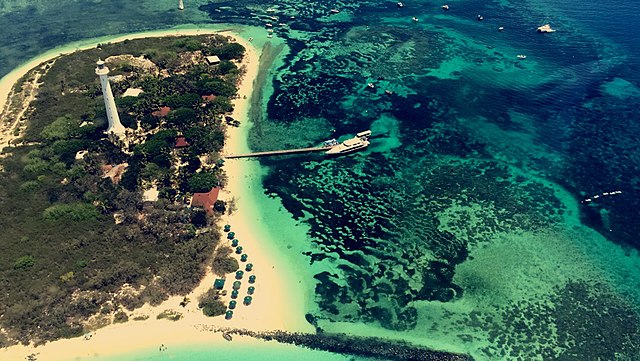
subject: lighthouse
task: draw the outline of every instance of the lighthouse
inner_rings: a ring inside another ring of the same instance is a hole
[[[99,77],[100,79],[108,122],[110,123],[106,133],[112,133],[116,135],[124,135],[126,128],[121,124],[108,78],[109,69],[105,65],[104,61],[99,60],[96,62],[97,66],[95,72]]]
[[[184,5],[183,0],[179,0],[178,7],[179,10],[184,10]]]

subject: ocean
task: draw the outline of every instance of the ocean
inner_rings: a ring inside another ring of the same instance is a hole
[[[332,137],[344,138],[371,128],[371,146],[365,151],[339,158],[305,155],[261,159],[266,176],[259,192],[266,202],[279,201],[289,221],[271,225],[297,238],[274,246],[310,265],[304,272],[316,283],[308,310],[322,330],[402,339],[441,350],[465,353],[477,360],[640,360],[640,120],[638,113],[640,94],[640,2],[456,0],[445,11],[438,2],[408,1],[400,8],[395,1],[186,1],[186,12],[175,11],[174,1],[20,1],[0,2],[0,25],[6,32],[0,40],[0,76],[43,51],[80,39],[188,24],[225,24],[230,30],[251,27],[253,36],[267,37],[266,23],[273,23],[274,36],[285,40],[287,48],[271,70],[250,140],[255,151],[314,145]],[[536,27],[549,23],[557,32],[537,34]],[[208,360],[209,355],[193,355],[175,360]],[[248,352],[244,359],[261,359],[260,351]]]

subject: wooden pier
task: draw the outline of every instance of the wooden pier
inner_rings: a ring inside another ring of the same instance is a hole
[[[285,155],[302,153],[315,152],[325,151],[329,150],[332,146],[326,146],[322,147],[302,148],[295,149],[281,150],[259,152],[249,153],[247,154],[229,155],[223,157],[227,159],[244,158],[255,157],[270,156]]]

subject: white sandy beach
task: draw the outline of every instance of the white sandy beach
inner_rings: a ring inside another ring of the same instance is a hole
[[[229,186],[221,192],[221,199],[234,199],[238,210],[225,218],[224,223],[230,224],[253,265],[256,278],[254,299],[250,306],[241,305],[248,286],[246,275],[238,299],[238,305],[231,320],[225,320],[223,316],[208,319],[197,307],[197,297],[210,288],[216,277],[209,272],[199,286],[189,296],[191,302],[185,307],[178,306],[183,297],[173,297],[157,307],[146,305],[132,314],[150,316],[146,321],[129,321],[123,324],[113,324],[94,332],[88,341],[82,337],[51,342],[39,347],[15,346],[0,350],[0,360],[24,360],[26,356],[33,353],[38,354],[38,360],[56,361],[71,360],[85,360],[155,348],[163,344],[169,347],[180,345],[223,343],[227,342],[218,334],[202,331],[202,326],[240,328],[256,331],[266,330],[313,331],[313,327],[305,321],[305,294],[300,291],[300,278],[285,257],[278,254],[269,238],[274,236],[267,227],[259,222],[262,218],[256,206],[252,187],[260,187],[260,175],[255,173],[258,168],[254,162],[228,161],[225,166],[229,180]],[[226,32],[247,49],[245,61],[246,71],[239,90],[239,97],[234,101],[235,107],[233,117],[241,121],[242,126],[229,129],[225,150],[227,154],[247,151],[247,133],[250,126],[247,121],[247,114],[251,104],[252,85],[259,69],[259,51],[252,44],[239,36]],[[60,52],[50,52],[31,61],[4,77],[0,83],[0,106],[4,103],[13,83],[35,66],[54,57],[58,56]],[[217,32],[213,30],[198,28],[160,31],[123,35],[99,42],[171,35],[194,35]],[[155,316],[167,309],[179,311],[185,316],[180,321],[157,320]],[[224,288],[230,293],[233,276],[229,274]],[[237,342],[243,338],[236,337],[233,342]],[[96,42],[83,47],[95,46]],[[70,51],[78,49],[74,46]]]

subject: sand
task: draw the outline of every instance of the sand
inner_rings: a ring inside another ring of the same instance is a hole
[[[230,224],[254,267],[256,278],[254,299],[250,306],[241,305],[249,285],[245,276],[238,300],[238,305],[231,320],[225,320],[223,316],[208,319],[197,307],[197,297],[210,288],[216,278],[210,271],[195,290],[187,296],[191,302],[185,307],[178,306],[184,297],[173,297],[157,307],[146,305],[133,312],[133,316],[139,315],[150,316],[146,321],[130,321],[123,324],[113,324],[94,331],[88,341],[82,337],[51,342],[39,347],[25,346],[14,346],[0,350],[0,360],[24,360],[28,354],[38,354],[38,360],[60,361],[67,360],[84,360],[157,348],[163,344],[168,347],[227,342],[219,334],[203,331],[203,328],[243,328],[255,331],[268,330],[280,330],[313,332],[313,327],[305,321],[305,293],[298,292],[300,283],[293,266],[274,248],[272,238],[278,236],[262,222],[262,216],[255,204],[261,177],[257,163],[250,161],[228,161],[225,165],[230,184],[221,193],[221,199],[234,200],[237,210],[223,218],[223,224]],[[234,101],[235,107],[233,117],[241,121],[241,127],[229,129],[225,150],[226,154],[247,152],[248,113],[251,103],[252,86],[259,70],[259,51],[249,42],[237,35],[225,31],[248,50],[244,62],[246,71],[239,89],[239,97]],[[1,80],[3,102],[12,84],[33,67],[56,56],[60,52],[52,52],[29,62]],[[106,40],[112,42],[153,36],[206,34],[216,31],[199,28],[149,32],[120,36]],[[157,320],[156,316],[167,308],[184,314],[180,321]],[[233,278],[228,276],[225,289],[230,291]],[[241,344],[236,336],[233,342]]]

